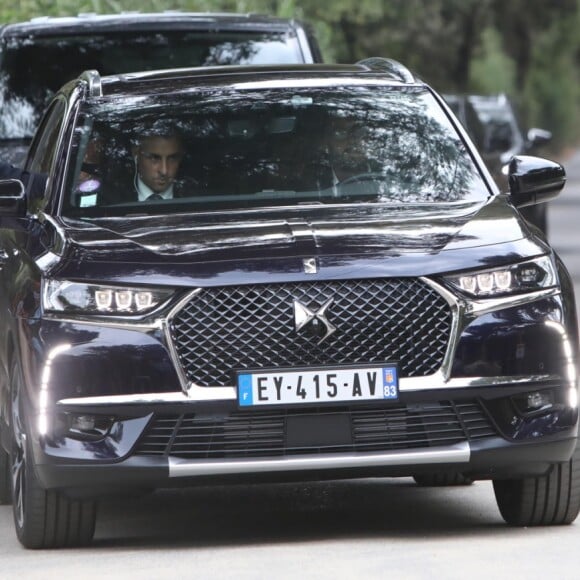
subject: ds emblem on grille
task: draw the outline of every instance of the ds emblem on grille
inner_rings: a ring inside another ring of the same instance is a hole
[[[295,299],[294,306],[295,328],[297,332],[305,331],[315,336],[319,337],[318,344],[320,344],[336,331],[336,327],[330,323],[326,317],[326,311],[335,300],[331,298],[321,306],[318,310],[314,311],[310,309],[299,301]]]

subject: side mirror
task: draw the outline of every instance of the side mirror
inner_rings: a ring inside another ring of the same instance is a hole
[[[508,175],[509,186],[512,202],[517,207],[522,207],[548,201],[556,197],[565,184],[566,176],[563,166],[558,163],[537,157],[529,156],[514,156],[509,164]]]
[[[12,179],[0,180],[0,217],[24,217],[26,214],[26,200],[24,184],[20,180]]]
[[[488,153],[500,153],[510,150],[512,147],[513,138],[511,125],[507,122],[499,123],[489,123],[485,129],[485,148]]]
[[[544,145],[552,140],[552,133],[547,130],[536,128],[530,128],[527,134],[528,146],[532,147]]]

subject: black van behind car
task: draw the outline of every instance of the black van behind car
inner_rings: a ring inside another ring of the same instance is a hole
[[[552,138],[551,132],[540,128],[530,128],[525,132],[513,101],[506,95],[502,93],[494,95],[463,95],[449,94],[443,95],[447,103],[465,127],[475,144],[494,179],[502,191],[508,191],[507,166],[511,159],[516,155],[536,154],[539,148],[549,142]],[[547,234],[547,206],[544,202],[534,205],[520,208],[522,215],[531,223]]]
[[[61,86],[87,69],[96,69],[103,75],[181,67],[225,65],[294,64],[321,62],[323,58],[310,26],[292,19],[281,19],[257,14],[197,13],[167,11],[159,13],[129,13],[109,15],[84,14],[74,17],[43,17],[0,27],[0,160],[18,165],[22,162],[41,115],[53,95]]]

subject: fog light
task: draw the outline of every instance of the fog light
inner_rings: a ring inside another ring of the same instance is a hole
[[[95,426],[96,419],[94,416],[86,415],[82,415],[80,416],[73,416],[70,428],[75,430],[82,431],[90,431],[94,430]]]
[[[520,413],[524,415],[529,414],[534,414],[535,412],[548,410],[552,408],[554,403],[554,397],[552,391],[548,389],[544,390],[534,391],[512,397],[512,399]]]
[[[68,417],[68,429],[67,436],[75,438],[79,438],[98,439],[104,437],[110,429],[114,420],[112,417],[105,417],[98,415],[80,415],[70,414]]]
[[[528,393],[526,400],[527,408],[531,410],[535,410],[552,404],[552,397],[550,391],[538,391],[536,392]]]

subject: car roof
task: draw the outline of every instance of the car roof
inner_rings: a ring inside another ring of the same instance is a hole
[[[210,85],[244,83],[251,81],[260,82],[281,79],[292,82],[308,81],[341,77],[350,78],[354,77],[379,80],[384,83],[425,85],[417,79],[402,65],[389,59],[373,59],[374,63],[364,60],[352,65],[338,64],[300,64],[284,65],[226,66],[184,68],[140,72],[100,77],[96,71],[87,71],[81,75],[94,88],[93,96],[108,96],[154,92],[161,93],[166,89],[177,92],[193,85],[206,86]],[[376,66],[376,61],[387,61],[394,64],[395,68]]]
[[[55,17],[38,17],[27,21],[3,25],[0,29],[0,36],[9,36],[13,37],[34,35],[43,36],[66,34],[95,34],[95,32],[108,32],[132,30],[206,30],[211,27],[213,32],[221,30],[283,32],[306,26],[293,19],[282,19],[261,14],[247,13],[198,13],[173,10],[146,13],[136,12],[124,12],[116,14],[106,14],[84,13],[77,16]]]

